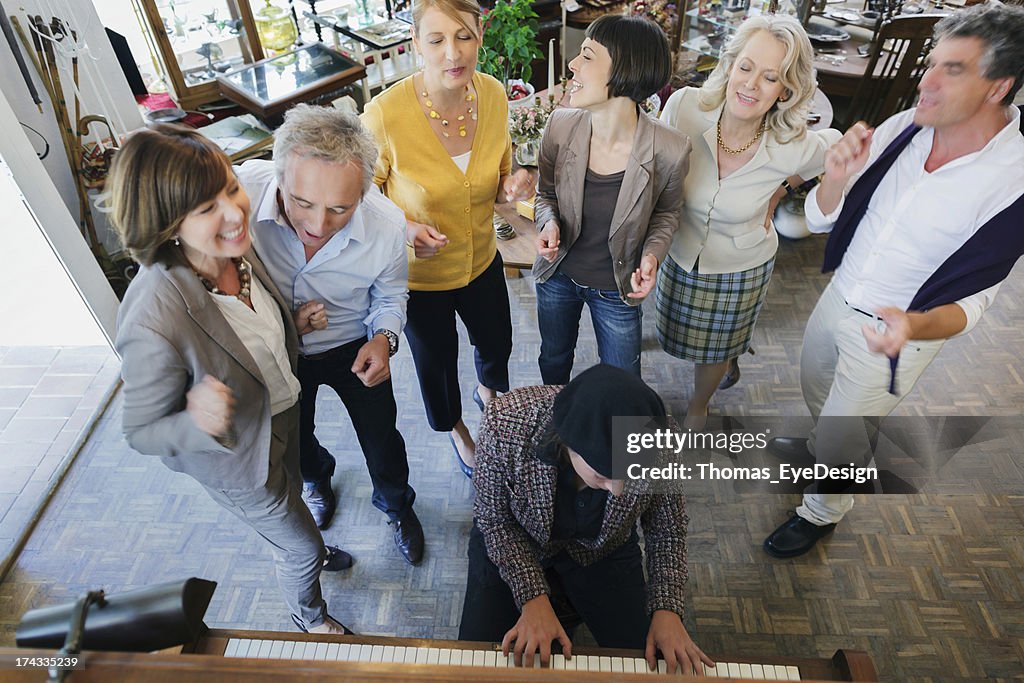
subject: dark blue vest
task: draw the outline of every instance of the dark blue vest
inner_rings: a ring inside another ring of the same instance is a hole
[[[1024,195],[1020,195],[1016,201],[985,223],[925,281],[910,303],[908,311],[923,312],[939,306],[955,302],[993,286],[1006,278],[1024,251]],[[902,151],[921,128],[911,124],[895,138],[875,161],[861,176],[847,194],[843,208],[828,238],[822,272],[833,272],[839,265],[866,211],[872,196]],[[889,359],[892,371],[889,392],[895,394],[895,374],[898,357]]]

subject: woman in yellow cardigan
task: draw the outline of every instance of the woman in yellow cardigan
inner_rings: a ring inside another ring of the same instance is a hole
[[[463,320],[474,347],[478,385],[472,396],[481,409],[497,392],[509,390],[508,361],[511,354],[512,332],[507,290],[492,224],[493,203],[527,198],[533,194],[533,180],[524,169],[511,175],[511,142],[507,127],[508,110],[504,87],[492,77],[475,72],[482,31],[480,7],[471,0],[417,0],[413,5],[413,43],[424,64],[422,71],[395,84],[366,105],[363,120],[381,148],[374,179],[386,195],[405,211],[408,222],[409,280],[408,322],[405,331],[415,363],[428,421],[434,431],[448,432],[464,474],[471,475],[476,446],[462,418],[458,371],[458,334],[455,323],[456,313]]]

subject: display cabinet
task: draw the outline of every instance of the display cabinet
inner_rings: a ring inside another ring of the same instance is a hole
[[[138,0],[165,68],[169,85],[183,109],[194,109],[201,105],[221,98],[216,81],[218,75],[264,58],[264,53],[259,41],[253,15],[247,0]]]

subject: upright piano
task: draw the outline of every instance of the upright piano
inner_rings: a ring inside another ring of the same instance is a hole
[[[649,672],[641,651],[577,647],[571,659],[554,654],[548,669],[513,667],[496,644],[457,641],[363,636],[320,635],[261,631],[211,629],[195,642],[176,650],[150,653],[87,652],[80,655],[85,667],[72,673],[68,680],[74,683],[183,683],[189,682],[244,683],[255,681],[307,681],[334,680],[357,681],[522,681],[555,683],[573,681],[641,681],[660,672]],[[716,667],[705,672],[707,676],[731,680],[878,681],[874,665],[867,652],[839,649],[831,659],[791,657],[748,657],[733,654],[715,657]],[[14,683],[45,680],[44,670],[8,669],[0,673],[0,679]],[[20,658],[54,656],[47,650],[0,648],[0,656],[7,662],[15,652]],[[701,680],[676,676],[675,680]],[[659,660],[659,669],[664,671],[664,662]]]

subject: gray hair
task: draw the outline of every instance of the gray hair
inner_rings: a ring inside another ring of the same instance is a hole
[[[719,62],[699,91],[699,102],[701,110],[710,111],[722,105],[726,97],[726,90],[730,74],[738,56],[753,36],[762,31],[766,31],[786,48],[779,79],[785,90],[784,97],[776,102],[766,115],[766,128],[773,133],[780,144],[803,138],[807,129],[807,117],[816,86],[816,74],[813,64],[813,48],[803,27],[796,18],[786,15],[760,15],[746,19],[721,51]]]
[[[1014,83],[1003,100],[1002,105],[1010,105],[1024,82],[1024,7],[1006,5],[990,0],[990,2],[960,10],[942,19],[935,25],[934,34],[936,41],[946,38],[979,38],[986,46],[981,62],[984,77],[991,80],[1013,77]]]
[[[363,127],[358,117],[334,108],[299,104],[287,112],[283,123],[274,133],[275,140],[273,150],[275,172],[279,183],[283,182],[287,163],[292,155],[302,158],[309,158],[341,165],[353,162],[363,169],[363,194],[371,186],[378,153],[378,148],[372,134]]]

